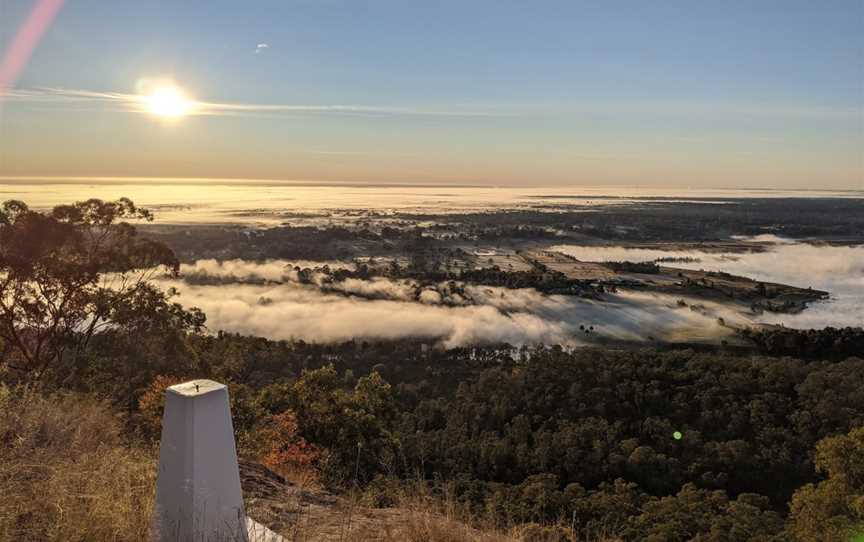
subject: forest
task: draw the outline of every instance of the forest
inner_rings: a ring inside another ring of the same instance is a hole
[[[574,348],[502,345],[446,349],[418,340],[315,344],[209,332],[203,312],[181,308],[171,291],[158,290],[149,280],[155,267],[176,273],[180,262],[168,246],[140,236],[127,221],[153,218],[129,200],[110,202],[91,200],[40,213],[19,202],[5,202],[0,217],[0,408],[14,408],[16,399],[34,393],[60,403],[72,396],[95,398],[121,420],[127,447],[149,451],[158,442],[162,392],[167,385],[193,378],[211,378],[228,384],[240,454],[281,473],[304,468],[331,491],[359,491],[370,504],[387,507],[394,488],[419,481],[438,493],[446,488],[477,515],[515,524],[537,524],[539,540],[599,540],[601,536],[630,541],[849,540],[864,529],[864,359],[853,354],[862,332],[829,330],[791,340],[843,346],[830,359],[818,357],[818,349],[801,347],[765,336],[765,353],[738,353],[726,350]],[[43,483],[38,470],[1,469],[0,488]],[[14,426],[0,424],[0,459],[12,465],[19,436]],[[2,509],[0,533],[15,533],[27,518]]]

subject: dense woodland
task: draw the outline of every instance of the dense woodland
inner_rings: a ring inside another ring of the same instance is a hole
[[[436,492],[446,487],[479,516],[493,516],[512,523],[537,523],[547,540],[581,540],[605,534],[625,540],[681,541],[690,540],[847,540],[864,526],[864,358],[836,356],[832,360],[714,352],[499,346],[445,350],[417,341],[328,344],[277,341],[206,331],[204,314],[185,310],[148,282],[148,269],[157,264],[176,270],[177,260],[163,244],[140,238],[123,220],[150,216],[129,201],[103,202],[93,200],[41,214],[18,202],[7,202],[0,213],[0,379],[4,396],[35,392],[50,398],[83,394],[108,402],[127,427],[129,446],[148,449],[158,440],[162,390],[168,385],[190,378],[212,378],[229,384],[240,452],[277,470],[308,469],[331,489],[361,491],[368,502],[387,507],[393,488],[420,480]],[[811,340],[858,343],[860,331],[824,331]],[[0,446],[13,446],[16,434],[0,431]]]
[[[801,330],[775,327],[767,329],[746,329],[741,332],[744,337],[753,342],[760,351],[772,355],[782,355],[812,358],[830,358],[835,359],[864,354],[864,329],[850,327],[840,328],[828,327],[821,329]]]

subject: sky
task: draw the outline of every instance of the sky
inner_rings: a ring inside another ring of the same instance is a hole
[[[306,0],[208,1],[0,0],[0,57],[7,68],[0,70],[0,177],[185,177],[534,186],[587,185],[864,189],[864,1],[737,0],[717,2],[442,0]],[[10,50],[21,58],[20,30],[39,3],[60,7],[19,71],[10,76]],[[148,96],[167,88],[183,97],[183,115],[164,115]]]

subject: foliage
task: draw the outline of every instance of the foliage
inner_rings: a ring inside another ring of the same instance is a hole
[[[812,451],[820,440],[864,424],[864,363],[857,358],[833,362],[681,351],[536,348],[482,348],[435,350],[412,341],[328,345],[274,341],[225,334],[196,338],[192,344],[201,367],[248,384],[231,384],[237,430],[254,436],[263,428],[256,421],[291,410],[298,424],[289,433],[320,449],[323,480],[334,488],[366,484],[369,501],[390,506],[399,483],[418,479],[435,487],[441,479],[454,481],[454,496],[481,517],[487,514],[512,523],[563,524],[580,540],[615,534],[626,540],[703,537],[699,540],[765,540],[781,531],[788,501],[799,487],[816,481]]]
[[[641,513],[633,518],[625,532],[627,540],[643,540],[647,542],[684,542],[693,540],[707,542],[744,541],[767,541],[782,530],[783,522],[779,514],[771,510],[768,500],[760,495],[742,494],[734,501],[730,501],[724,492],[699,489],[694,484],[685,484],[677,494],[657,499],[651,499],[642,506]]]
[[[141,395],[138,401],[138,409],[139,427],[145,437],[152,439],[158,438],[161,432],[161,423],[163,415],[166,389],[171,386],[182,382],[188,379],[164,375],[158,375]]]
[[[817,484],[808,484],[796,491],[791,502],[789,533],[794,539],[803,542],[822,540],[843,542],[864,534],[864,427],[859,427],[844,435],[829,437],[821,441],[816,448],[816,469],[828,477]]]
[[[313,469],[321,459],[321,451],[298,435],[298,425],[295,414],[290,411],[285,411],[270,417],[264,428],[257,432],[257,436],[261,441],[265,449],[261,457],[261,463],[286,478],[293,478],[292,474],[298,471],[307,472]]]
[[[390,429],[396,411],[389,385],[375,372],[359,379],[353,389],[345,389],[333,366],[329,365],[315,370],[305,371],[291,389],[291,403],[303,435],[311,442],[328,450],[328,463],[324,467],[323,476],[332,483],[342,483],[368,481],[376,473],[383,472],[389,474],[396,473],[396,449],[398,444]]]
[[[656,274],[660,272],[660,267],[657,263],[652,261],[644,262],[618,261],[609,261],[604,263],[605,266],[615,271],[620,272],[635,273]]]
[[[864,510],[864,424],[864,362],[857,358],[839,359],[857,339],[844,330],[793,338],[793,344],[840,345],[834,361],[758,356],[737,357],[728,352],[492,347],[441,350],[417,340],[331,344],[276,341],[224,333],[203,335],[203,314],[180,307],[147,280],[156,266],[176,270],[176,259],[164,246],[137,238],[134,228],[119,220],[151,217],[127,200],[107,203],[93,200],[45,213],[32,212],[19,202],[7,202],[0,213],[0,331],[3,379],[88,392],[127,410],[126,423],[151,440],[157,436],[165,387],[189,376],[217,379],[228,383],[240,451],[257,454],[277,470],[314,465],[330,488],[362,487],[380,504],[392,503],[395,489],[412,482],[438,492],[443,483],[466,514],[525,526],[525,537],[539,540],[614,536],[626,540],[766,540],[782,534],[784,514],[791,508],[786,533],[797,540],[841,539],[860,525]],[[42,400],[23,388],[0,388],[0,524],[11,539],[34,517],[42,538],[91,539],[83,519],[109,513],[113,519],[95,540],[122,529],[138,534],[142,522],[124,514],[149,497],[148,459],[119,443],[120,422],[103,403],[62,392]],[[541,268],[515,274],[493,269],[475,271],[487,279],[547,281],[549,289],[578,287]],[[33,498],[41,484],[58,493],[62,485],[75,491],[53,502]],[[438,524],[419,522],[417,536],[438,537]],[[118,459],[115,471],[96,460],[101,457]],[[422,235],[401,240],[422,245]],[[97,494],[93,501],[75,496]]]
[[[741,331],[741,335],[750,340],[762,351],[771,355],[793,355],[801,357],[823,359],[842,358],[854,355],[864,351],[864,329],[851,327],[841,328],[828,327],[821,329],[812,329],[802,330],[787,328],[753,329],[747,328]]]
[[[541,267],[535,268],[529,271],[515,271],[503,270],[496,266],[476,269],[467,269],[446,278],[472,283],[510,288],[532,288],[548,294],[591,295],[595,294],[595,289],[590,282],[569,278],[560,272]]]
[[[153,220],[149,211],[138,208],[128,199],[109,202],[90,200],[56,207],[48,214],[30,210],[22,201],[6,201],[0,211],[0,336],[3,340],[2,368],[30,378],[40,378],[52,370],[58,378],[66,378],[87,363],[86,351],[93,337],[102,332],[134,334],[157,325],[174,329],[200,330],[204,320],[200,312],[183,310],[169,301],[171,294],[158,291],[148,283],[148,278],[161,269],[176,273],[180,265],[171,250],[161,243],[138,237],[135,228],[124,220]],[[64,367],[56,367],[62,359]]]

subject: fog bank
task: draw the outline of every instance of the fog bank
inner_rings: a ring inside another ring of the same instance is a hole
[[[269,284],[230,283],[216,284],[191,284],[183,280],[160,279],[160,286],[176,288],[180,293],[179,302],[188,307],[199,307],[206,313],[208,328],[279,339],[300,339],[312,342],[327,342],[354,339],[377,339],[422,338],[450,347],[505,342],[513,344],[559,343],[575,345],[602,338],[630,341],[648,341],[655,340],[715,342],[732,331],[717,323],[717,317],[722,316],[730,321],[742,317],[717,305],[701,304],[698,310],[677,304],[679,297],[631,293],[610,294],[603,302],[568,296],[547,296],[533,289],[512,289],[464,284],[463,295],[450,291],[448,284],[419,286],[410,282],[376,278],[369,280],[352,279],[321,285],[315,283],[303,284],[291,281]],[[256,263],[244,261],[245,268],[263,276],[265,270],[255,270]]]
[[[603,302],[563,295],[545,295],[533,289],[514,289],[457,283],[429,283],[380,277],[337,280],[320,268],[353,268],[350,262],[316,262],[273,260],[263,262],[202,260],[181,266],[182,279],[159,279],[163,287],[177,288],[182,305],[200,307],[208,317],[208,328],[280,339],[300,339],[314,343],[361,339],[419,338],[450,347],[503,342],[514,344],[557,343],[575,345],[605,339],[632,341],[716,342],[735,333],[729,326],[745,326],[755,322],[780,323],[791,327],[864,326],[864,247],[815,246],[764,237],[758,241],[770,244],[764,252],[721,253],[698,251],[669,251],[612,247],[559,246],[555,249],[585,261],[651,261],[660,258],[688,258],[694,261],[673,262],[670,266],[721,271],[762,280],[830,291],[830,301],[815,303],[798,315],[764,313],[758,317],[717,303],[677,296],[625,291],[605,295]]]
[[[804,288],[809,287],[830,292],[831,297],[828,301],[811,304],[805,311],[795,315],[766,313],[758,317],[758,322],[781,323],[789,327],[808,328],[864,326],[864,246],[833,246],[796,243],[777,237],[768,250],[761,252],[741,252],[667,251],[651,249],[631,249],[620,247],[600,247],[564,245],[551,248],[584,261],[653,261],[660,258],[692,258],[699,261],[670,262],[664,266],[721,271],[762,281],[782,283]]]

